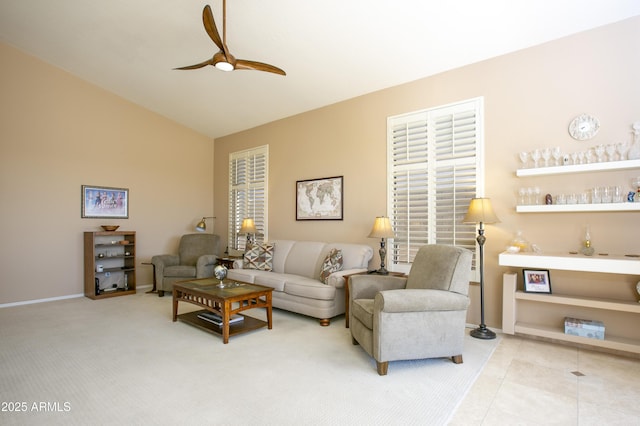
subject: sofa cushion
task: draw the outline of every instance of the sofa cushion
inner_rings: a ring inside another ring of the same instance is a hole
[[[262,285],[274,288],[275,291],[284,291],[285,281],[286,275],[276,273],[269,271],[265,271],[254,269],[229,269],[227,277],[229,279],[254,284]]]
[[[324,284],[328,284],[328,279],[331,274],[338,271],[342,270],[343,264],[343,260],[342,251],[334,248],[330,250],[330,251],[325,258],[322,265],[320,275],[320,279]]]
[[[285,271],[285,265],[287,257],[293,246],[295,245],[296,241],[290,240],[272,240],[271,243],[274,244],[273,263],[273,272],[284,273]]]
[[[326,243],[320,242],[300,241],[296,241],[288,255],[285,264],[285,273],[297,275],[317,280],[319,273],[321,264],[324,258],[323,253]]]
[[[329,286],[322,283],[316,279],[292,275],[288,275],[285,281],[284,292],[291,295],[297,296],[301,296],[312,299],[325,300],[333,300],[336,296],[336,291],[335,287]]]
[[[273,259],[274,245],[267,243],[262,244],[255,244],[249,247],[248,251],[247,251],[244,256],[243,269],[254,269],[266,271],[271,271],[273,268],[272,263]]]

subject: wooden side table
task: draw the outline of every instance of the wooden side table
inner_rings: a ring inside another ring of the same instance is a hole
[[[360,272],[358,273],[348,274],[343,276],[345,280],[345,327],[349,329],[349,280],[351,276],[360,275],[370,275],[374,276],[379,275],[374,273],[369,274],[368,272]],[[406,275],[401,272],[390,272],[385,276],[390,276],[401,277]]]
[[[234,267],[234,261],[242,259],[242,257],[240,256],[230,256],[226,257],[218,258],[218,264],[220,264],[224,266],[228,269],[233,269]]]

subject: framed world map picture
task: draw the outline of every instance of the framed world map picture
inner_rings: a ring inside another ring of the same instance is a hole
[[[296,182],[296,220],[343,220],[343,176],[306,180],[301,180]]]

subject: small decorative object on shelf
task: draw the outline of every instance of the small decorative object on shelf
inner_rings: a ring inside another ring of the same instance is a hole
[[[576,336],[599,339],[600,340],[604,340],[605,332],[605,327],[603,322],[594,320],[580,319],[569,317],[565,317],[564,321],[565,329],[565,334]]]
[[[524,291],[530,293],[537,293],[550,294],[552,293],[550,275],[548,270],[537,270],[523,269],[524,286],[523,287]]]
[[[628,197],[628,201],[633,202],[633,201],[638,202],[640,202],[640,177],[638,177],[632,179],[632,186],[635,190],[635,194],[629,193]]]
[[[516,234],[509,244],[507,251],[511,253],[526,252],[531,252],[531,246],[529,242],[522,236],[522,231],[518,230]]]
[[[585,233],[584,241],[583,242],[583,246],[580,251],[583,255],[588,256],[592,256],[594,253],[594,249],[591,245],[591,239],[589,227],[587,227]]]
[[[636,285],[636,290],[639,296],[640,296],[640,280]],[[639,304],[640,302],[640,298],[638,302]]]
[[[640,159],[640,121],[635,121],[632,126],[634,137],[633,143],[629,149],[627,158],[631,160],[636,159]]]

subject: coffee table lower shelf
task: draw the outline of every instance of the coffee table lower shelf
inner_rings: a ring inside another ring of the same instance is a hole
[[[177,319],[186,323],[190,324],[210,333],[221,335],[223,334],[222,326],[218,326],[212,323],[199,318],[198,315],[204,312],[210,312],[206,310],[200,310],[177,315]],[[267,322],[246,315],[238,314],[244,317],[243,322],[233,323],[229,325],[229,336],[231,336],[258,329],[267,326]]]

